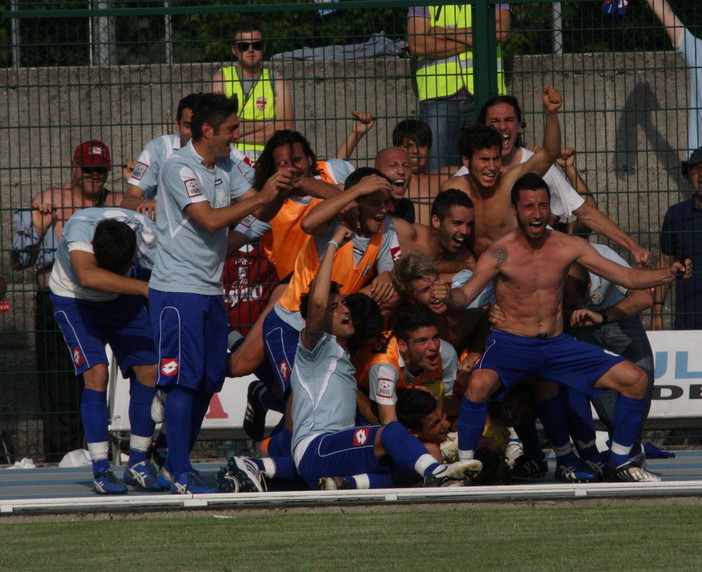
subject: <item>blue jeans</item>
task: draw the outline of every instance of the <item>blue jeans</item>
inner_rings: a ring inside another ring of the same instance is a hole
[[[431,129],[433,141],[428,162],[428,170],[433,171],[445,166],[458,166],[462,165],[459,148],[461,136],[465,130],[473,125],[476,118],[473,99],[458,100],[434,99],[419,102],[419,118],[428,124]]]

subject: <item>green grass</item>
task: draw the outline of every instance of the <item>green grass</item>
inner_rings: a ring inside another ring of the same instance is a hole
[[[118,516],[110,520],[96,520],[90,517],[77,522],[18,522],[12,517],[0,520],[0,570],[264,570],[578,570],[699,570],[700,504],[632,503],[612,506],[570,505],[506,507],[445,505],[434,510],[410,507],[389,513],[383,507],[368,507],[366,512],[310,514],[244,514],[226,511],[228,518],[215,518],[214,513],[200,513],[196,516],[134,518]]]

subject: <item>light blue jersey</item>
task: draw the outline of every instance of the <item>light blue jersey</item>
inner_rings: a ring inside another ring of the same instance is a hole
[[[145,215],[132,210],[115,207],[93,207],[78,211],[72,215],[64,227],[56,254],[56,259],[49,282],[50,290],[58,296],[96,301],[107,301],[117,299],[118,294],[81,286],[79,278],[72,265],[70,255],[73,250],[94,253],[92,243],[96,227],[102,220],[113,219],[125,223],[136,232],[137,249],[134,262],[151,269],[156,248],[155,224]]]
[[[357,385],[354,375],[355,370],[350,360],[348,352],[337,343],[335,336],[325,333],[312,351],[299,342],[291,379],[291,384],[293,399],[292,410],[293,432],[292,445],[293,455],[297,464],[303,455],[309,442],[317,435],[345,430],[355,426]]]
[[[158,208],[156,222],[158,245],[150,287],[165,292],[185,292],[206,295],[222,295],[222,273],[226,250],[227,228],[211,233],[202,228],[187,215],[186,206],[208,201],[214,209],[228,206],[251,187],[230,158],[216,160],[215,169],[211,170],[202,165],[203,159],[197,154],[191,142],[184,148],[176,152],[164,163],[159,176]]]
[[[622,300],[626,295],[627,289],[622,286],[617,285],[593,273],[589,273],[591,285],[588,294],[588,298],[584,307],[593,310],[603,310],[609,308]],[[607,246],[595,243],[590,243],[603,257],[620,265],[629,268],[630,266],[626,261],[613,250]]]
[[[164,162],[174,153],[181,149],[180,134],[170,134],[155,138],[146,144],[140,155],[127,184],[135,185],[143,191],[145,200],[155,200],[157,195],[159,172]],[[238,148],[232,145],[230,157],[244,178],[252,185],[255,172],[251,163]]]
[[[686,27],[681,37],[681,42],[678,48],[679,53],[681,54],[690,73],[690,92],[689,96],[690,106],[688,118],[688,154],[702,146],[702,39],[695,37]]]
[[[471,302],[465,309],[475,309],[480,308],[486,305],[490,305],[495,304],[495,300],[494,291],[492,283],[489,283],[473,302]],[[472,271],[465,269],[460,271],[451,278],[451,287],[452,289],[461,287],[472,277],[473,273]]]

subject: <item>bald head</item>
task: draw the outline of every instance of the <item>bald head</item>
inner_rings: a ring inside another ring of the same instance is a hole
[[[410,184],[412,175],[410,165],[410,159],[406,149],[399,147],[391,147],[380,150],[376,156],[375,163],[375,168],[381,172],[390,179],[393,187],[392,200],[397,201],[403,198]]]

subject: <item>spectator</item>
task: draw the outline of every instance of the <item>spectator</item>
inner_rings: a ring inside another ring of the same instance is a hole
[[[262,63],[265,46],[262,27],[254,19],[242,18],[234,28],[232,52],[236,60],[234,65],[223,68],[214,74],[212,91],[216,93],[223,93],[228,97],[236,96],[240,102],[239,115],[241,119],[239,149],[253,161],[257,160],[269,138],[279,129],[294,129],[294,115],[293,102],[288,85],[281,74],[263,67]]]
[[[53,317],[53,309],[49,297],[48,283],[64,224],[79,209],[95,206],[117,206],[123,196],[110,192],[105,186],[111,166],[110,151],[106,144],[96,139],[82,143],[76,147],[71,165],[71,181],[45,190],[33,197],[31,209],[17,211],[14,216],[18,232],[13,236],[12,249],[13,268],[17,271],[34,265],[36,272],[35,325],[35,354],[40,407],[42,412],[44,453],[47,462],[58,462],[68,452],[83,447],[83,438],[80,416],[80,396],[83,385],[82,378],[75,376],[70,354],[66,351],[64,339]]]
[[[458,149],[462,131],[474,124],[474,92],[472,14],[471,6],[464,4],[453,5],[413,7],[409,9],[407,22],[409,47],[412,54],[418,57],[416,77],[419,103],[419,117],[430,126],[436,145],[429,161],[429,170],[434,171],[442,167],[460,164]],[[496,9],[496,39],[500,44],[507,40],[510,27],[510,13],[508,4],[497,4]],[[505,93],[501,51],[498,46],[498,93]]]
[[[702,39],[695,37],[683,24],[673,11],[667,0],[645,0],[663,26],[673,46],[681,55],[690,71],[690,78],[689,82],[690,88],[689,97],[690,107],[688,117],[688,152],[698,149],[702,144]]]
[[[664,267],[674,261],[682,262],[686,258],[692,259],[694,272],[691,281],[676,281],[675,292],[675,310],[674,329],[681,330],[702,329],[702,249],[702,147],[693,152],[689,159],[681,163],[682,174],[689,182],[693,192],[690,199],[671,206],[665,214],[660,237],[661,253],[658,266]],[[652,311],[652,329],[660,330],[663,326],[661,313],[670,285],[663,285],[656,289]]]

